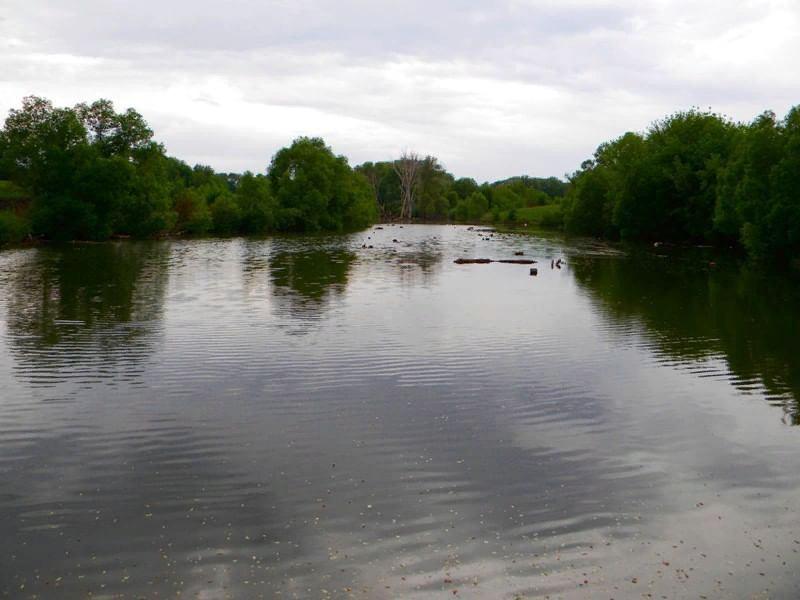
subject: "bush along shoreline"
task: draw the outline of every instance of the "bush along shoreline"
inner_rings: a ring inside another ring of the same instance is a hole
[[[628,133],[599,147],[567,180],[522,176],[480,185],[472,178],[454,178],[435,157],[406,153],[397,160],[364,163],[353,168],[319,138],[301,137],[277,152],[263,173],[220,173],[205,165],[191,166],[167,154],[142,116],[132,108],[119,113],[108,99],[57,108],[47,99],[31,96],[10,112],[0,132],[0,245],[34,241],[101,241],[117,238],[258,235],[280,232],[340,232],[362,229],[378,221],[489,223],[512,228],[530,226],[613,240],[740,247],[752,259],[787,264],[800,261],[800,107],[795,107],[782,119],[767,111],[747,125],[698,109],[675,113],[640,133]]]

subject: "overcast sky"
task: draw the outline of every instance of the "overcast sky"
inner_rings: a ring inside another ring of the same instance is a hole
[[[404,149],[435,155],[456,175],[494,180],[517,174],[560,176],[575,169],[602,142],[629,130],[644,130],[652,121],[680,108],[709,107],[739,120],[749,120],[768,107],[783,115],[800,97],[800,0],[497,0],[408,0],[399,3],[376,0],[237,0],[213,3],[200,0],[0,0],[0,110],[3,116],[27,94],[43,95],[64,106],[101,97],[112,99],[120,110],[131,105],[144,115],[170,153],[191,163],[200,162],[222,170],[264,171],[273,153],[299,135],[319,135],[353,163],[394,158]]]

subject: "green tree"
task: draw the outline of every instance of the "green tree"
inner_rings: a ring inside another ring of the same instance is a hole
[[[241,217],[241,231],[246,234],[262,234],[275,229],[277,218],[277,203],[273,197],[270,188],[268,178],[262,175],[254,175],[250,172],[246,172],[238,180],[236,195]]]
[[[174,210],[176,214],[176,229],[178,233],[186,233],[192,235],[202,235],[210,231],[213,225],[211,213],[204,196],[197,189],[187,188],[179,191],[174,202]]]
[[[152,141],[152,133],[140,115],[131,109],[121,114],[116,113],[111,102],[104,100],[71,108],[56,108],[46,99],[35,97],[24,98],[21,108],[11,110],[0,135],[0,164],[14,181],[32,192],[34,199],[31,215],[34,232],[52,239],[105,239],[114,233],[129,233],[135,235],[151,235],[169,228],[172,221],[170,209],[168,175],[163,147]]]
[[[447,195],[453,182],[453,178],[435,157],[428,156],[421,162],[417,184],[416,205],[416,211],[419,216],[428,219],[440,219],[447,218],[449,211],[450,203]]]
[[[285,229],[299,231],[341,230],[371,222],[377,214],[374,197],[365,178],[353,172],[344,157],[335,155],[322,139],[302,137],[295,140],[291,146],[280,150],[273,158],[269,170],[269,178],[272,190],[279,203],[279,224]]]
[[[387,219],[395,217],[399,215],[401,203],[400,181],[392,162],[385,161],[381,162],[366,162],[354,168],[356,172],[364,176],[368,183],[379,210],[380,216]]]
[[[572,179],[573,184],[566,198],[565,215],[565,226],[568,231],[584,235],[614,237],[615,233],[612,223],[613,204],[609,197],[610,186],[607,169],[595,168],[594,161],[587,161],[582,165],[582,170],[575,174]]]
[[[89,134],[89,140],[100,152],[104,156],[119,156],[130,158],[136,150],[146,147],[152,140],[153,132],[139,113],[130,108],[123,113],[116,113],[112,101],[101,99],[89,104],[84,103],[76,105],[75,112]]]
[[[454,181],[452,185],[452,190],[457,194],[460,199],[465,199],[473,193],[478,191],[479,187],[475,180],[471,178],[459,178]]]
[[[238,232],[241,225],[241,212],[235,196],[229,192],[225,192],[216,198],[210,206],[210,210],[212,218],[212,230],[215,234],[225,236],[233,235]]]
[[[74,169],[85,157],[87,149],[87,132],[73,110],[55,108],[50,101],[39,97],[31,96],[23,99],[22,108],[11,110],[2,130],[2,155],[0,162],[11,180],[36,194],[54,192],[70,186]]]
[[[457,220],[464,222],[475,222],[482,219],[489,209],[489,204],[487,199],[480,191],[475,191],[468,197],[457,204],[454,212]]]

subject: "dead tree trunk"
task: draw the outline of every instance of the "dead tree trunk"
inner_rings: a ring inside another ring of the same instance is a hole
[[[416,185],[419,174],[421,162],[417,154],[408,152],[404,152],[400,158],[393,163],[394,170],[400,180],[401,202],[402,200],[400,218],[402,220],[410,220],[413,214]]]

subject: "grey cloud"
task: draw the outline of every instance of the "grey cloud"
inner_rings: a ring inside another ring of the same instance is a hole
[[[436,154],[458,174],[490,179],[527,171],[542,175],[570,172],[604,140],[637,129],[674,110],[709,105],[738,119],[750,119],[766,107],[782,112],[797,101],[798,78],[792,60],[800,51],[800,8],[791,0],[764,0],[732,5],[721,0],[643,3],[632,0],[530,0],[379,3],[354,0],[239,1],[227,3],[84,1],[54,6],[41,0],[11,0],[0,31],[0,112],[16,105],[23,94],[38,93],[65,104],[100,96],[137,108],[149,119],[171,151],[224,168],[261,170],[273,151],[300,134],[319,134],[353,161],[387,158],[407,147]]]
[[[610,5],[593,6],[546,3],[540,6],[512,2],[488,4],[477,0],[435,3],[419,0],[388,4],[356,0],[333,2],[310,0],[265,3],[242,0],[223,4],[177,1],[166,4],[149,0],[138,3],[90,0],[56,8],[37,9],[37,4],[12,0],[11,26],[25,30],[31,23],[34,30],[46,35],[46,43],[75,52],[100,52],[115,55],[137,50],[166,49],[217,51],[245,51],[282,47],[303,48],[307,50],[379,54],[423,54],[437,58],[490,53],[494,48],[518,45],[533,37],[542,38],[591,32],[600,29],[625,29],[627,14],[621,7]]]

